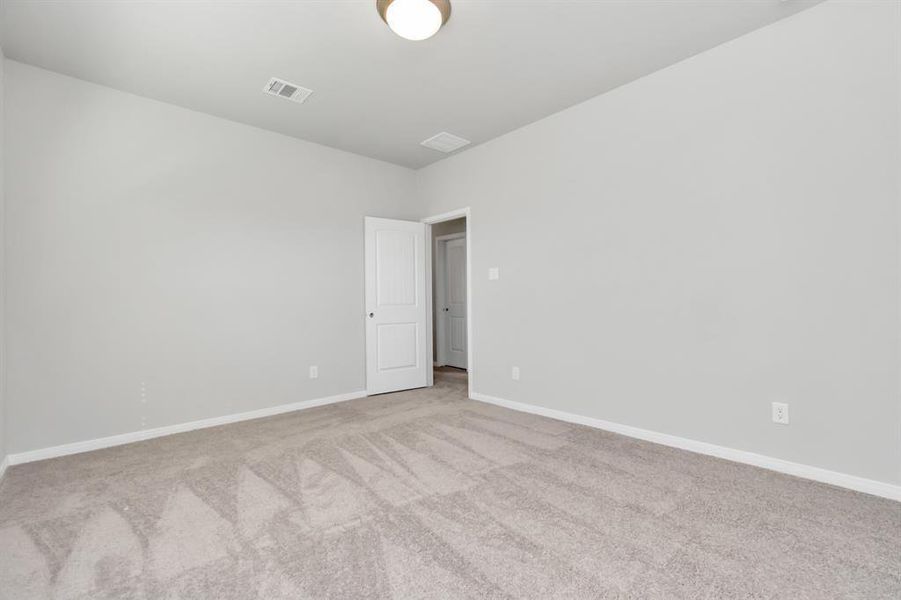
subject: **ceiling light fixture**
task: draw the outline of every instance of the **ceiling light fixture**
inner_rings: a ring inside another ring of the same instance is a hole
[[[450,0],[377,0],[377,9],[381,17],[394,33],[408,40],[419,41],[432,37],[449,19],[451,11]]]

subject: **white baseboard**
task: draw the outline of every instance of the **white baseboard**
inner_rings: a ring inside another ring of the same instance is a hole
[[[534,405],[513,401],[474,392],[469,396],[474,400],[493,404],[518,411],[525,412],[600,429],[664,445],[755,466],[894,500],[901,501],[901,486],[873,480],[758,454],[639,428]]]
[[[3,464],[15,465],[101,449],[194,430],[261,418],[361,398],[367,395],[365,391],[357,391],[343,394],[282,405],[251,411],[133,432],[67,444],[9,455]]]
[[[9,457],[5,455],[0,463],[0,481],[1,481],[9,465]]]

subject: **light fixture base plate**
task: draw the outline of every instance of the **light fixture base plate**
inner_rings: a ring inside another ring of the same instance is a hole
[[[446,24],[450,17],[451,13],[451,7],[450,0],[428,0],[438,8],[442,16],[442,27]],[[387,12],[388,8],[395,0],[377,0],[377,9],[379,14],[383,21],[387,24]]]

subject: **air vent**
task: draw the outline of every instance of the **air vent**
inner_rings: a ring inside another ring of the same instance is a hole
[[[267,94],[273,95],[299,103],[303,103],[314,91],[300,86],[277,78],[271,78],[264,89]]]
[[[450,153],[471,143],[470,141],[452,134],[446,132],[442,132],[421,142],[421,145],[444,153]]]

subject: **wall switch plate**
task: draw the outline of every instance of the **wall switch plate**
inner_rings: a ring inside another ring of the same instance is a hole
[[[789,424],[789,408],[787,403],[773,402],[772,405],[772,420],[774,423],[785,424]]]
[[[488,279],[491,280],[498,280],[499,278],[499,268],[497,267],[491,267],[488,271]]]
[[[318,378],[319,373],[318,372],[318,366],[310,366],[309,369],[309,377],[310,379],[314,379]]]
[[[518,381],[520,378],[520,368],[515,366],[513,366],[511,371],[511,375],[512,379]]]

